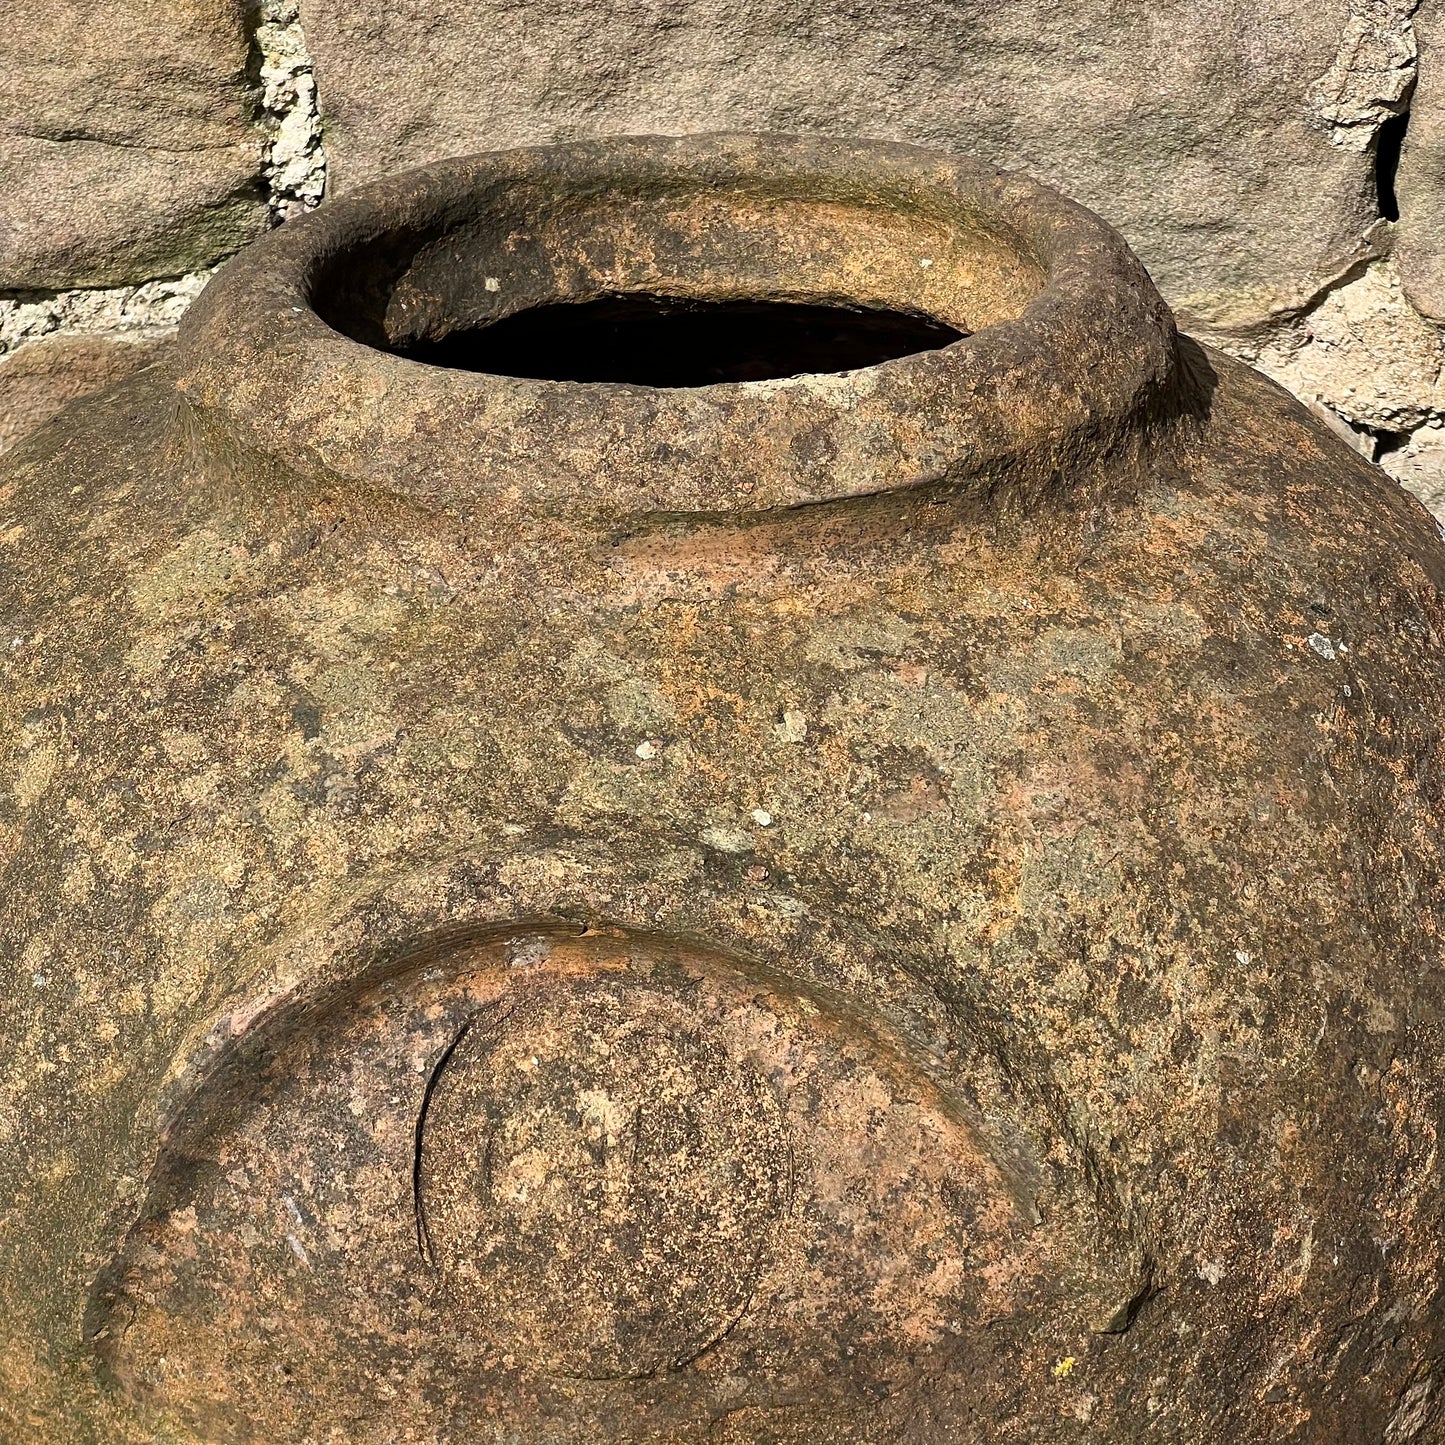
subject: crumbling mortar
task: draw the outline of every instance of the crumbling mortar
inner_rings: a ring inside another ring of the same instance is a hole
[[[86,336],[131,343],[158,340],[174,331],[187,308],[214,275],[216,267],[176,277],[157,278],[133,285],[104,288],[80,288],[67,291],[0,291],[0,360],[22,347],[56,336]]]
[[[259,89],[260,120],[267,133],[260,171],[274,225],[319,206],[326,186],[326,160],[315,73],[301,24],[297,0],[257,0],[249,15],[254,68]]]
[[[1241,334],[1203,334],[1201,338],[1264,372],[1294,394],[1366,458],[1380,465],[1439,515],[1445,518],[1445,336],[1435,324],[1418,314],[1407,299],[1389,252],[1348,274],[1304,312],[1276,318],[1269,326]]]
[[[1333,145],[1361,153],[1370,148],[1381,125],[1406,107],[1417,76],[1418,50],[1412,19],[1422,0],[1350,0],[1350,12],[1335,55],[1326,71],[1311,85],[1307,99],[1314,122],[1328,131]]]
[[[467,1018],[458,1031],[438,1056],[429,1073],[417,1115],[413,1144],[412,1189],[414,1220],[418,1250],[423,1263],[434,1271],[438,1265],[427,1218],[422,1182],[424,1139],[427,1116],[441,1074],[453,1055],[472,1030],[480,1014],[475,1012]],[[504,1024],[514,1010],[507,1010],[496,1023]]]

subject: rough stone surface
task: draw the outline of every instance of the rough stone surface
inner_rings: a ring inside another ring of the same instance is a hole
[[[1420,53],[1418,80],[1410,101],[1410,118],[1399,161],[1397,188],[1401,225],[1396,253],[1409,299],[1421,313],[1438,321],[1445,320],[1445,7],[1437,0],[1423,0],[1414,22]]]
[[[708,0],[599,9],[541,0],[518,4],[398,0],[358,6],[346,0],[302,0],[301,13],[324,99],[333,185],[342,188],[428,160],[496,147],[587,135],[743,129],[859,133],[913,141],[1015,167],[1057,184],[1125,232],[1185,323],[1238,324],[1305,303],[1373,245],[1364,239],[1376,216],[1369,146],[1374,126],[1395,107],[1413,75],[1407,0],[1248,0],[1202,7],[1190,0],[1122,5],[1103,0],[1067,6],[939,0],[819,9],[790,0],[735,7]]]
[[[191,272],[228,255],[263,226],[267,208],[257,180],[260,137],[251,117],[251,85],[246,77],[249,49],[240,9],[232,0],[180,0],[160,6],[131,0],[10,0],[0,32],[0,173],[6,177],[0,202],[0,288],[49,289],[111,285]]]
[[[1023,181],[903,148],[754,140],[578,146],[449,165],[340,198],[239,258],[189,312],[174,355],[29,438],[0,463],[0,1374],[0,1437],[19,1445],[424,1440],[1116,1445],[1437,1440],[1445,1423],[1439,1136],[1445,1117],[1440,920],[1445,881],[1445,543],[1426,512],[1278,387],[1222,355],[1181,339],[1137,261],[1097,220]],[[842,373],[679,388],[559,383],[419,365],[405,354],[530,305],[632,288],[698,302],[761,293],[930,314],[969,334],[949,346]]]
[[[1349,0],[1349,14],[1334,58],[1327,71],[1312,84],[1307,97],[1313,115],[1329,126],[1332,143],[1360,154],[1372,150],[1378,127],[1401,110],[1416,81],[1418,48],[1413,21],[1420,0]]]

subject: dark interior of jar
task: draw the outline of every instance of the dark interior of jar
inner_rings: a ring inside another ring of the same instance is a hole
[[[320,316],[338,331],[364,344],[413,361],[460,371],[577,383],[620,383],[670,389],[851,372],[943,347],[1021,313],[1044,286],[1043,273],[1017,239],[968,215],[938,213],[906,194],[885,205],[874,189],[801,176],[767,193],[653,177],[624,185],[576,188],[565,179],[498,184],[420,224],[385,229],[324,258],[308,284],[308,298]]]
[[[392,344],[391,350],[410,359],[444,367],[498,375],[584,383],[612,382],[661,387],[689,387],[853,370],[948,345],[964,333],[931,317],[890,310],[763,300],[695,300],[636,292],[527,308],[484,326],[451,332],[441,339]]]

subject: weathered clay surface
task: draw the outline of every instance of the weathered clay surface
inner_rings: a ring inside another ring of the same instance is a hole
[[[191,311],[176,356],[32,436],[2,462],[0,1013],[0,1434],[21,1441],[394,1441],[1427,1442],[1441,1432],[1441,957],[1445,548],[1427,514],[1269,381],[1178,337],[1149,280],[1113,232],[1040,187],[902,147],[720,139],[583,146],[451,162],[340,200],[240,257]],[[680,389],[546,382],[425,366],[398,353],[534,305],[627,291],[822,301],[927,312],[966,339],[855,372]]]
[[[301,0],[302,18],[324,98],[332,185],[340,189],[426,161],[494,146],[619,133],[687,133],[728,127],[872,135],[938,146],[1036,174],[1092,206],[1127,235],[1185,324],[1238,325],[1303,304],[1373,245],[1363,238],[1376,218],[1371,155],[1374,128],[1399,103],[1414,74],[1408,0],[1268,0],[1199,6],[1194,0],[1122,5],[1107,0],[1064,6],[950,0],[824,8],[777,0],[740,8],[692,0],[663,6],[591,7],[532,0],[522,5],[425,0]]]
[[[104,389],[154,358],[154,344],[73,335],[58,337],[25,347],[14,357],[0,363],[0,451],[4,451],[38,427],[69,401]]]
[[[195,271],[232,252],[264,223],[265,204],[257,176],[261,137],[252,120],[251,86],[246,77],[248,46],[240,7],[231,0],[176,0],[161,7],[132,0],[10,0],[0,32],[0,173],[6,177],[0,207],[0,288],[56,288],[115,284]]]

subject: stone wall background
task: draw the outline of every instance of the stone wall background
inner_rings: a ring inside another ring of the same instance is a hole
[[[1353,443],[1445,517],[1445,0],[1077,0],[1069,6],[998,0],[389,0],[10,0],[0,54],[0,449],[12,443],[63,401],[116,378],[154,354],[217,266],[255,235],[366,179],[448,154],[586,135],[724,129],[820,130],[893,138],[968,152],[1049,180],[1117,224],[1142,256],[1187,330],[1253,362],[1291,388]]]

